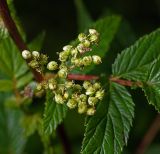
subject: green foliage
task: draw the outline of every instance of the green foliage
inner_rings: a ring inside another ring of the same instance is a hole
[[[134,105],[131,96],[125,87],[115,83],[110,83],[110,86],[108,92],[109,93],[106,99],[99,105],[96,115],[90,118],[87,118],[86,127],[83,143],[82,149],[82,153],[85,154],[93,154],[91,153],[100,154],[117,154],[122,152],[123,146],[127,144],[128,135],[132,122],[134,115]]]
[[[74,0],[76,8],[78,21],[78,28],[79,32],[82,32],[83,31],[90,26],[93,22],[91,17],[90,16],[90,15],[87,10],[85,6],[86,5],[84,5],[82,0]]]
[[[150,104],[154,105],[157,110],[160,111],[160,59],[158,59],[158,60],[154,62],[151,66],[150,71],[148,73],[147,81],[145,83],[143,89],[145,93]]]
[[[67,108],[66,106],[61,104],[57,104],[53,99],[53,93],[50,91],[48,91],[46,95],[46,101],[45,105],[44,118],[43,124],[45,133],[50,134],[52,133],[63,120],[65,117],[67,113]]]
[[[118,55],[118,56],[114,63],[112,68],[113,70],[113,75],[120,78],[123,78],[131,80],[136,80],[142,81],[146,80],[149,67],[154,60],[159,56],[160,52],[159,53],[160,43],[160,30],[158,29],[152,33],[141,38],[133,45],[130,47],[122,51],[122,53]]]
[[[23,130],[21,126],[20,125],[20,119],[23,115],[21,111],[19,110],[10,109],[6,109],[4,105],[5,100],[8,96],[6,94],[2,93],[0,93],[0,153],[5,154],[11,154],[9,153],[16,154],[22,154],[26,140],[24,136],[23,135]],[[16,103],[18,102],[13,102]]]

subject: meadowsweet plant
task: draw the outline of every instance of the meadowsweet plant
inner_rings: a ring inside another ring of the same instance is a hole
[[[154,31],[137,39],[129,24],[120,15],[108,15],[94,22],[87,11],[81,0],[75,0],[78,16],[78,31],[81,32],[76,39],[69,44],[64,46],[58,53],[54,45],[56,41],[52,44],[52,58],[49,53],[41,52],[45,36],[43,32],[41,33],[31,41],[28,41],[28,36],[24,31],[17,16],[12,0],[0,0],[0,154],[30,154],[34,153],[55,154],[111,154],[132,153],[135,148],[135,154],[144,154],[153,140],[160,128],[160,115],[157,113],[160,112],[160,28]],[[155,114],[157,115],[150,127],[149,121]],[[145,137],[140,140],[141,135],[146,132]],[[79,143],[83,135],[82,145]],[[130,134],[131,126],[134,128]],[[152,106],[144,104],[150,103]],[[136,142],[136,147],[132,145]],[[149,126],[149,130],[145,129]],[[156,140],[156,144],[160,141]],[[154,151],[153,149],[148,151]]]
[[[65,104],[69,107],[68,108],[72,109],[77,107],[80,114],[85,113],[88,115],[94,115],[96,111],[96,106],[98,102],[102,100],[104,95],[104,91],[100,83],[96,81],[84,81],[82,85],[78,84],[73,80],[68,80],[67,78],[70,73],[74,68],[78,67],[83,71],[84,67],[94,64],[99,64],[103,61],[101,61],[101,57],[97,55],[90,56],[84,56],[85,52],[91,52],[92,50],[92,46],[98,43],[99,37],[99,33],[94,29],[89,29],[89,34],[87,35],[83,33],[78,34],[78,39],[79,43],[75,47],[71,45],[67,45],[63,47],[63,51],[59,52],[58,54],[60,63],[53,61],[48,62],[48,58],[45,54],[41,54],[37,51],[33,51],[31,52],[27,50],[22,51],[22,57],[27,60],[31,59],[29,63],[29,66],[42,74],[44,70],[45,67],[53,73],[58,73],[54,75],[54,77],[37,84],[36,91],[43,93],[44,92],[48,90],[52,91],[53,95],[54,93],[53,99],[56,103],[61,104]]]

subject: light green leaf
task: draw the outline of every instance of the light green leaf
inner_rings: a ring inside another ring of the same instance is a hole
[[[113,75],[118,77],[127,79],[132,80],[142,80],[142,81],[146,80],[147,76],[147,71],[148,73],[149,66],[152,62],[156,60],[156,59],[160,54],[159,50],[160,48],[160,29],[157,30],[148,35],[146,35],[138,40],[135,44],[128,48],[122,51],[122,53],[118,55],[118,56],[114,63],[112,68],[113,72]]]
[[[158,60],[154,62],[150,68],[150,71],[148,73],[148,77],[144,85],[143,89],[150,104],[154,105],[156,109],[160,112],[160,59],[158,59]]]
[[[10,109],[6,109],[4,106],[4,102],[7,96],[3,93],[0,93],[0,153],[3,154],[22,154],[24,149],[24,146],[26,142],[26,140],[23,135],[23,130],[21,126],[20,125],[20,117],[22,117],[23,113],[18,110]]]
[[[9,34],[7,28],[6,28],[2,19],[0,15],[0,42],[2,38],[3,39],[9,36]]]
[[[9,91],[13,89],[13,82],[9,80],[0,80],[0,91]]]
[[[93,22],[92,17],[91,19],[90,15],[87,10],[84,4],[83,5],[83,0],[74,0],[75,2],[75,4],[77,12],[78,27],[79,32],[82,32],[83,31],[90,26]]]
[[[23,60],[21,55],[17,48],[13,42],[10,38],[5,38],[7,39],[3,39],[0,43],[0,80],[10,80],[18,89],[20,86],[24,86],[25,83],[26,85],[26,80],[27,82],[31,80],[32,76],[25,61]],[[24,79],[25,76],[28,79]],[[16,86],[19,85],[18,87]]]
[[[65,117],[67,113],[67,107],[66,107],[64,103],[64,105],[60,104],[58,104],[54,101],[54,97],[52,92],[50,91],[48,91],[46,95],[46,99],[44,115],[43,124],[45,133],[50,134],[52,133],[63,120]]]
[[[134,105],[131,96],[125,87],[122,86],[116,83],[110,83],[110,87],[108,91],[109,95],[104,101],[99,104],[96,115],[92,116],[87,119],[86,128],[82,148],[82,153],[85,154],[119,154],[122,152],[123,146],[127,144],[128,136],[129,131],[132,124],[133,119],[134,115]]]

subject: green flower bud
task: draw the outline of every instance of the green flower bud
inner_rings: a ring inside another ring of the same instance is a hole
[[[75,108],[77,105],[77,101],[74,99],[69,99],[67,103],[67,106],[71,109]]]
[[[100,90],[96,92],[95,97],[99,99],[100,100],[102,100],[104,96],[104,90]]]
[[[79,58],[72,58],[71,61],[72,65],[73,63],[74,65],[79,67],[82,66],[82,60]]]
[[[93,88],[95,88],[97,90],[101,88],[101,84],[97,82],[93,84]]]
[[[71,88],[73,86],[73,82],[72,81],[69,81],[65,82],[65,87],[67,88]]]
[[[61,78],[66,78],[68,74],[67,69],[63,68],[58,71],[58,76]]]
[[[48,59],[47,55],[43,54],[41,54],[40,57],[41,61],[40,61],[42,65],[43,65],[47,64],[48,60]]]
[[[84,58],[83,56],[82,62],[83,60],[83,65],[86,66],[91,65],[92,61],[92,57],[90,56],[85,56]]]
[[[88,89],[91,85],[92,84],[88,81],[84,81],[83,85],[84,89]]]
[[[93,95],[95,93],[95,89],[92,87],[88,87],[90,88],[86,89],[86,95]]]
[[[90,43],[91,44],[89,40],[84,40],[83,45],[83,46],[87,48],[90,47]]]
[[[69,97],[69,93],[66,91],[63,96],[65,98],[63,99],[68,99]]]
[[[98,37],[96,34],[94,34],[90,36],[90,41],[93,42],[97,43],[99,38]]]
[[[77,47],[77,48],[80,53],[84,53],[85,52],[84,47],[84,45],[80,43]]]
[[[58,65],[57,62],[53,61],[52,61],[48,63],[47,68],[48,70],[52,71],[58,69]]]
[[[41,89],[42,91],[42,87],[43,88],[41,83],[38,83],[36,87],[36,90],[40,91]]]
[[[88,104],[92,106],[95,106],[98,101],[99,100],[95,97],[89,97],[88,100]]]
[[[68,59],[69,53],[65,51],[61,52],[59,54],[59,60],[62,62],[64,62]]]
[[[52,90],[56,89],[57,85],[57,84],[51,82],[47,84],[49,85],[48,86],[50,90]]]
[[[92,107],[87,110],[87,115],[91,116],[95,114],[96,111],[95,108]]]
[[[37,51],[32,51],[32,54],[33,58],[38,59],[40,57],[40,53]]]
[[[87,104],[84,102],[79,102],[78,105],[78,113],[81,114],[85,113],[87,110]]]
[[[98,64],[102,63],[101,57],[96,55],[94,55],[93,57],[92,55],[93,62],[94,64]]]
[[[35,60],[33,60],[29,62],[29,66],[34,69],[38,68],[39,67],[39,63]]]
[[[79,91],[83,90],[82,89],[81,85],[77,84],[74,85],[74,90]]]
[[[23,50],[22,53],[22,57],[25,59],[30,59],[31,57],[31,52],[27,50]]]
[[[87,96],[85,94],[81,94],[80,96],[80,100],[83,102],[86,102],[87,100]]]
[[[72,46],[71,45],[67,45],[62,48],[64,49],[62,50],[67,51],[72,49]]]
[[[78,40],[81,42],[85,40],[87,37],[84,33],[80,33],[78,36]]]
[[[94,29],[89,29],[89,33],[92,35],[93,34],[98,34],[98,32]]]
[[[78,51],[76,47],[75,49],[73,49],[71,50],[71,54],[73,57],[77,57],[78,53]]]
[[[55,94],[55,99],[56,103],[60,104],[64,104],[64,100],[62,96],[59,94]]]

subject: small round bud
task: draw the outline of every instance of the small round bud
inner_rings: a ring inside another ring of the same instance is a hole
[[[65,98],[63,99],[68,99],[69,95],[70,94],[66,91],[63,96]]]
[[[61,62],[65,62],[68,58],[69,53],[64,51],[62,52],[60,52],[59,55],[59,59]]]
[[[79,58],[74,59],[76,58],[72,58],[71,61],[72,65],[73,63],[74,65],[79,67],[83,65],[82,62],[83,61]]]
[[[64,100],[62,96],[59,94],[55,94],[55,101],[59,104],[64,104]]]
[[[85,40],[87,38],[85,34],[84,33],[80,33],[78,36],[78,40],[81,42]]]
[[[98,32],[94,29],[89,29],[89,33],[92,34],[97,34]]]
[[[71,45],[67,45],[62,48],[64,49],[62,50],[67,51],[72,49],[72,46]]]
[[[67,69],[62,68],[62,70],[61,68],[58,72],[58,76],[61,78],[66,78],[68,74]]]
[[[86,91],[86,95],[93,95],[95,93],[95,89],[93,87],[89,87]]]
[[[71,50],[71,54],[74,58],[75,57],[78,55],[78,51],[77,48]]]
[[[88,104],[92,106],[95,106],[98,101],[99,100],[95,97],[89,97],[88,100]]]
[[[90,47],[90,43],[91,44],[89,40],[84,40],[83,44],[85,48],[86,46],[86,48]]]
[[[41,89],[42,91],[42,87],[43,88],[41,83],[38,83],[36,87],[36,90],[40,91]]]
[[[25,59],[30,59],[31,57],[31,52],[27,50],[23,50],[25,51],[22,51],[22,57]]]
[[[58,69],[58,65],[57,62],[53,61],[52,61],[48,63],[47,68],[48,70],[52,71]]]
[[[94,55],[93,57],[92,55],[93,62],[94,64],[98,64],[102,63],[101,57],[96,55]]]
[[[79,102],[78,105],[78,113],[81,114],[85,113],[87,109],[87,104],[84,102]]]
[[[49,83],[48,86],[50,90],[52,90],[56,89],[57,85],[53,83]]]
[[[82,88],[79,84],[75,84],[74,87],[75,90],[77,91],[81,91],[82,89]]]
[[[48,60],[48,59],[47,55],[43,54],[40,55],[41,63],[43,65],[47,64]]]
[[[84,45],[80,43],[77,47],[77,48],[80,53],[84,53],[85,52],[84,47]]]
[[[85,56],[84,58],[83,56],[82,62],[83,60],[83,65],[86,66],[91,65],[92,61],[92,57],[90,56]]]
[[[73,82],[72,81],[69,81],[65,82],[65,87],[67,88],[71,88],[73,86]]]
[[[88,81],[84,81],[83,85],[84,89],[88,89],[91,85],[92,84]]]
[[[80,100],[83,102],[86,102],[87,100],[87,96],[85,94],[81,94],[80,96]]]
[[[89,108],[87,111],[87,115],[91,116],[95,114],[96,111],[95,108]]]
[[[93,88],[95,88],[97,90],[101,88],[101,84],[97,82],[93,84]]]
[[[37,58],[36,59],[40,57],[40,53],[37,51],[32,51],[32,54],[33,58]]]
[[[71,109],[75,108],[77,105],[77,101],[74,99],[69,99],[67,103],[67,106]]]
[[[39,67],[39,63],[35,60],[33,60],[29,62],[29,66],[34,69]]]
[[[102,100],[104,96],[104,90],[99,90],[98,92],[97,90],[95,97],[99,99],[100,100]]]
[[[98,42],[98,38],[99,39],[97,35],[95,34],[94,34],[90,36],[90,41],[93,42]]]

